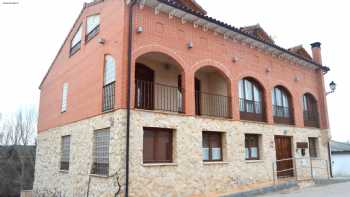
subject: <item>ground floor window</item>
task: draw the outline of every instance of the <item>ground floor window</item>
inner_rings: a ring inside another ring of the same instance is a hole
[[[92,174],[103,175],[108,175],[109,171],[109,152],[110,136],[110,132],[109,127],[108,129],[104,129],[98,130],[94,132],[94,140],[93,159]]]
[[[171,163],[173,159],[172,156],[172,146],[173,130],[169,129],[157,128],[144,128],[143,145],[143,162],[146,163]]]
[[[218,132],[213,132],[205,131],[207,132],[203,132],[203,161],[221,161],[223,160],[222,155],[222,133]]]
[[[260,159],[259,152],[259,141],[260,135],[254,134],[246,134],[245,137],[245,159],[248,160],[258,160]]]
[[[309,151],[310,157],[314,158],[318,157],[317,147],[318,141],[318,139],[316,138],[309,138]]]
[[[69,170],[70,153],[70,136],[63,136],[61,140],[61,155],[60,170]]]

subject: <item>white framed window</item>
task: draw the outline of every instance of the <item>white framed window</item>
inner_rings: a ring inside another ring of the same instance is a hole
[[[86,38],[87,41],[91,40],[92,38],[96,36],[99,31],[100,23],[100,16],[101,15],[98,14],[94,15],[87,17]]]
[[[106,55],[105,57],[104,74],[104,85],[107,85],[113,82],[115,82],[116,77],[115,74],[116,65],[115,61],[113,57],[109,55]]]
[[[67,107],[68,91],[68,83],[64,83],[63,86],[62,95],[61,110],[62,113],[67,111]]]
[[[82,33],[82,26],[81,24],[78,30],[75,34],[72,40],[71,41],[70,52],[70,56],[74,55],[77,51],[79,51],[81,47]]]

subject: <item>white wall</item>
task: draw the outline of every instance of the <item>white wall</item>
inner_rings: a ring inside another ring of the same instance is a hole
[[[332,154],[332,160],[333,176],[338,177],[350,177],[350,153],[346,154]]]

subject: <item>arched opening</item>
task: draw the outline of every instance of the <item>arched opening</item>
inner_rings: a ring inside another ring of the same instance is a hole
[[[110,55],[106,55],[105,57],[104,72],[103,92],[103,102],[102,107],[103,112],[109,111],[114,109],[115,105],[115,91],[116,71],[116,63],[114,58]]]
[[[266,121],[265,110],[264,92],[262,86],[255,79],[248,77],[246,77],[239,81],[239,88],[240,110],[240,119],[243,120],[247,120],[264,122]]]
[[[195,107],[196,115],[205,115],[210,116],[223,117],[227,118],[231,117],[231,107],[230,86],[230,82],[227,76],[225,76],[222,72],[215,68],[210,66],[206,66],[198,70],[195,74]]]
[[[183,94],[184,90],[182,84],[182,78],[183,70],[179,63],[171,57],[165,54],[158,52],[151,52],[141,56],[136,59],[135,72],[135,107],[140,109],[168,111],[184,113],[183,100]]]
[[[319,127],[319,117],[317,105],[317,102],[315,98],[312,94],[308,93],[307,93],[303,95],[303,104],[304,126],[313,127]]]
[[[272,94],[272,102],[274,122],[276,123],[293,125],[294,124],[293,111],[292,97],[288,90],[282,86],[277,86],[273,89]]]

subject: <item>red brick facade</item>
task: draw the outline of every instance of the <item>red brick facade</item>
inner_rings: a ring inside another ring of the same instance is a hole
[[[194,74],[200,68],[207,66],[213,67],[228,79],[230,89],[229,93],[232,99],[232,120],[240,120],[238,90],[238,81],[245,77],[251,77],[258,81],[263,87],[265,104],[268,124],[274,124],[272,112],[272,91],[275,86],[280,85],[284,87],[291,93],[296,127],[304,127],[303,114],[303,97],[304,93],[310,93],[316,98],[318,107],[321,128],[328,128],[328,123],[323,76],[322,70],[316,67],[312,68],[290,62],[284,59],[276,57],[241,42],[230,39],[225,39],[223,35],[197,28],[191,23],[182,23],[181,19],[163,13],[155,14],[155,10],[146,6],[142,8],[135,6],[134,30],[140,26],[144,28],[142,33],[133,32],[132,63],[132,81],[134,81],[136,59],[142,55],[151,52],[163,53],[177,61],[182,70],[182,83],[185,90],[185,114],[191,116],[195,114]],[[40,87],[41,91],[39,119],[39,132],[62,125],[102,114],[102,95],[104,55],[109,54],[116,59],[116,92],[115,109],[127,108],[127,54],[128,24],[128,7],[123,0],[107,0],[96,5],[85,8],[63,46]],[[81,49],[71,57],[69,55],[70,41],[81,23],[85,32],[86,17],[97,13],[101,13],[101,27],[98,36],[86,43],[83,38]],[[69,83],[68,110],[62,114],[60,109],[62,93],[62,87],[65,82]],[[134,84],[133,82],[131,87],[132,97],[132,107],[134,107]],[[97,42],[98,38],[105,38],[105,45]],[[189,49],[187,45],[192,40],[193,48]]]

